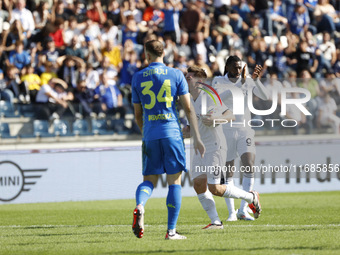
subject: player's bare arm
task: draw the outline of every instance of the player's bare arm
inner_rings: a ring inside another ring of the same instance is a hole
[[[134,104],[135,119],[137,124],[143,134],[143,112],[142,105],[140,104]]]
[[[219,116],[215,116],[209,115],[201,116],[202,120],[202,123],[207,126],[211,126],[215,123],[219,124],[217,120],[227,120],[228,122],[232,120],[235,120],[235,117],[232,112],[229,109],[225,111]]]
[[[255,84],[254,90],[253,91],[255,95],[263,100],[268,100],[269,98],[269,92],[265,87],[260,80],[263,67],[260,65],[256,65],[254,71],[252,75],[252,79],[254,80]],[[245,64],[245,66],[244,69],[246,66]],[[243,71],[242,74],[243,76]]]
[[[188,93],[189,94],[182,95],[179,97],[187,118],[189,122],[191,127],[191,131],[194,139],[194,143],[195,153],[199,152],[203,159],[205,152],[205,147],[202,141],[201,140],[200,135],[198,129],[198,125],[195,111],[192,106],[191,108],[190,105],[190,94]]]

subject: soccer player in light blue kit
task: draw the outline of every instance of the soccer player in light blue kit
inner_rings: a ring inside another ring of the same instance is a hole
[[[168,67],[163,64],[164,50],[163,44],[156,40],[152,40],[145,43],[144,50],[149,66],[134,75],[132,81],[132,100],[134,104],[134,108],[136,121],[143,134],[142,156],[143,164],[143,182],[137,187],[136,194],[136,207],[133,214],[133,223],[132,228],[135,235],[139,238],[143,237],[144,231],[144,207],[151,194],[160,174],[166,173],[169,187],[166,203],[168,210],[168,228],[165,239],[186,239],[186,237],[178,234],[176,231],[176,225],[181,205],[181,175],[182,171],[186,171],[186,165],[183,139],[178,119],[178,112],[176,108],[177,96],[193,129],[194,142],[195,152],[199,151],[202,157],[204,156],[205,148],[202,142],[198,131],[195,111],[190,105],[190,95],[188,91],[188,85],[182,72],[179,70]]]

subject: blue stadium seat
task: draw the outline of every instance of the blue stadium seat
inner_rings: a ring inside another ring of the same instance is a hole
[[[91,135],[93,134],[89,132],[89,127],[87,121],[83,119],[78,119],[73,122],[73,134],[76,135],[86,136],[87,135]]]
[[[115,132],[120,135],[126,135],[131,133],[131,130],[130,130],[125,126],[124,119],[115,119],[111,120],[111,127],[114,131]]]
[[[22,104],[18,105],[18,108],[21,116],[28,117],[30,118],[35,116],[35,105],[31,103],[32,104]]]
[[[3,138],[15,138],[15,136],[11,136],[9,127],[8,123],[2,123],[1,121],[0,126],[0,137]]]
[[[0,101],[0,116],[3,117],[11,117],[9,118],[16,117],[20,117],[19,115],[15,113],[14,105],[9,102],[5,101]]]
[[[59,136],[70,136],[74,135],[70,132],[69,124],[66,121],[58,119],[56,119],[55,121],[54,119],[53,125],[54,131],[54,135]]]
[[[51,137],[55,135],[51,134],[50,134],[48,130],[49,126],[49,122],[46,120],[34,120],[33,125],[33,132],[34,136],[39,137]]]
[[[92,132],[93,134],[106,135],[110,135],[114,133],[113,131],[108,130],[108,127],[106,119],[92,119],[91,124],[92,122]]]

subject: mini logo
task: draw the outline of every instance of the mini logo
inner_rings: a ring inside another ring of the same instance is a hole
[[[167,207],[174,208],[175,208],[175,206],[169,203],[168,205],[167,203]]]
[[[28,169],[24,170],[19,167],[16,163],[9,161],[2,161],[0,164],[0,201],[7,202],[11,201],[17,198],[22,192],[26,192],[30,191],[31,187],[36,184],[36,180],[40,178],[43,172],[47,171],[47,169]]]
[[[146,189],[144,189],[140,190],[148,194],[149,195],[150,195],[149,191]]]
[[[197,83],[207,87],[208,88],[212,91],[214,92],[214,93],[217,97],[218,98],[221,105],[222,107],[222,101],[216,90],[211,86],[202,82],[197,82]],[[214,97],[211,92],[204,88],[197,87],[200,89],[204,91],[211,97],[214,102],[215,105],[217,105],[217,103]]]

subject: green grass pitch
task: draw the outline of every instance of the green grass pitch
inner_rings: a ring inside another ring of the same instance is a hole
[[[227,211],[224,199],[220,198],[215,199],[220,218],[224,221],[225,228],[221,230],[201,230],[204,226],[210,223],[208,217],[201,207],[197,197],[183,198],[180,216],[177,228],[180,233],[187,236],[188,240],[164,240],[166,231],[167,215],[165,204],[165,199],[150,199],[146,205],[145,224],[145,233],[143,239],[137,239],[133,234],[131,228],[133,210],[135,206],[134,200],[97,201],[9,205],[0,205],[0,254],[154,254],[164,253],[169,254],[340,254],[340,192],[316,192],[314,193],[297,193],[265,194],[261,195],[261,203],[264,211],[258,220],[251,222],[239,222],[226,223]]]

